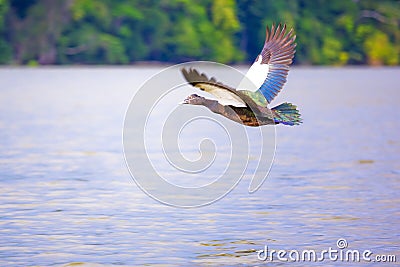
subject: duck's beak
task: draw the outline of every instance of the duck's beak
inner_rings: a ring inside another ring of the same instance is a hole
[[[179,103],[180,105],[189,104],[190,104],[189,101],[189,95],[188,97],[183,100],[183,101]]]

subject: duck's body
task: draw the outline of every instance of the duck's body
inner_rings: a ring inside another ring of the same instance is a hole
[[[259,113],[256,117],[255,113],[250,108],[246,107],[238,107],[231,105],[222,105],[216,100],[207,99],[203,97],[194,94],[186,98],[184,102],[186,104],[197,105],[201,105],[205,106],[215,113],[220,114],[232,120],[245,125],[250,126],[260,126],[264,125],[275,124],[274,120],[272,118],[269,113],[263,114]]]
[[[215,96],[217,100],[208,99],[194,94],[185,99],[184,104],[199,105],[205,106],[215,113],[220,114],[230,119],[248,126],[257,126],[278,124],[295,125],[301,123],[300,115],[295,106],[289,103],[284,103],[271,109],[267,108],[267,106],[279,92],[286,81],[286,77],[288,72],[288,67],[292,62],[295,51],[295,36],[292,36],[292,30],[286,34],[286,25],[281,29],[280,25],[276,28],[272,27],[271,31],[267,30],[267,35],[263,50],[251,67],[242,83],[235,89],[216,81],[214,77],[210,79],[203,73],[201,74],[196,70],[192,68],[188,70],[182,68],[182,72],[186,80],[192,85]],[[246,90],[246,82],[251,81],[259,90],[254,91]]]

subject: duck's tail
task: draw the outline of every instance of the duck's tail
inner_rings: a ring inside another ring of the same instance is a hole
[[[290,103],[284,103],[272,108],[272,111],[274,115],[274,120],[276,124],[281,123],[285,125],[294,126],[294,125],[298,125],[303,122],[302,121],[300,117],[301,116],[296,106]]]

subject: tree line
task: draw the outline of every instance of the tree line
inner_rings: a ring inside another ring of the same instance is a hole
[[[0,0],[0,64],[30,65],[43,64],[130,64],[143,61],[152,61],[176,63],[192,60],[209,60],[224,63],[247,63],[253,61],[262,48],[265,36],[265,27],[274,23],[286,23],[289,27],[293,27],[297,36],[297,48],[295,64],[332,65],[360,64],[381,65],[399,65],[400,44],[400,1],[394,0],[272,0],[268,1],[240,0],[117,0]]]

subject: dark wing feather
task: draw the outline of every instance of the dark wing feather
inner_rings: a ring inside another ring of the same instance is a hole
[[[196,69],[192,68],[188,70],[182,68],[181,70],[183,75],[189,84],[211,94],[215,96],[222,105],[224,101],[224,97],[229,97],[231,101],[237,102],[238,103],[227,104],[230,105],[242,107],[248,107],[254,112],[264,112],[263,107],[257,105],[251,95],[246,94],[246,92],[236,90],[231,87],[219,82],[214,78],[209,78],[203,73],[200,74]]]
[[[261,53],[262,59],[261,64],[268,64],[269,68],[267,76],[264,82],[259,89],[265,97],[269,104],[280,91],[286,81],[286,79],[289,69],[289,65],[292,63],[295,52],[296,45],[295,40],[296,36],[293,33],[293,28],[288,32],[285,24],[282,28],[280,24],[275,29],[275,25],[271,26],[271,31],[267,26],[266,35],[266,39]]]
[[[236,91],[236,90],[220,82],[219,81],[218,83],[214,77],[209,78],[203,73],[200,74],[197,70],[193,68],[189,68],[189,71],[184,68],[182,68],[181,71],[183,75],[189,84],[196,87],[196,85],[204,83],[204,84],[208,84],[217,86],[232,92],[232,91]]]
[[[182,68],[181,70],[183,75],[189,84],[215,96],[222,105],[232,105],[238,107],[246,107],[247,105],[245,101],[240,93],[234,89],[222,83],[216,81],[216,79],[212,77],[210,79],[203,73],[200,74],[196,69],[192,68],[188,70]]]

